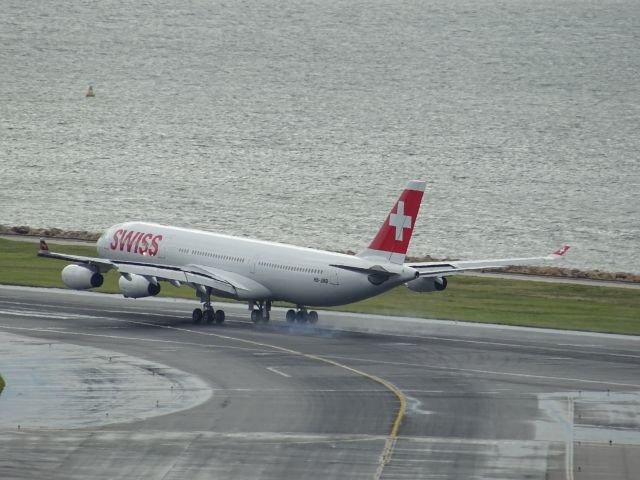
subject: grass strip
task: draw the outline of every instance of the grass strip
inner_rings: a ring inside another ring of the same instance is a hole
[[[341,311],[459,320],[478,322],[628,334],[640,334],[640,289],[631,289],[478,277],[452,276],[449,280],[448,288],[443,292],[417,293],[401,287],[379,296],[360,302],[335,308]],[[65,288],[59,275],[66,262],[36,257],[38,244],[0,239],[0,283],[7,284]],[[56,245],[51,241],[52,250],[66,253],[95,256],[95,247],[67,245]],[[195,299],[194,291],[189,287],[179,289],[163,282],[161,296],[168,296]],[[111,271],[105,277],[105,283],[98,291],[109,293],[118,293],[117,272]]]

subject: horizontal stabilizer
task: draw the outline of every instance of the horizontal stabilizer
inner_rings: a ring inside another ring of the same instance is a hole
[[[390,277],[399,275],[398,273],[392,272],[387,271],[384,267],[380,266],[375,266],[367,268],[347,265],[336,264],[332,264],[331,267],[333,267],[365,274],[373,274],[386,275]]]

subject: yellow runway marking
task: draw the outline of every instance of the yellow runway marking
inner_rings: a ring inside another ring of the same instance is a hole
[[[240,342],[245,344],[277,351],[305,358],[337,367],[372,381],[381,385],[393,393],[399,401],[399,406],[389,434],[385,443],[374,478],[376,480],[380,478],[385,467],[391,460],[397,439],[400,426],[405,414],[406,406],[406,398],[398,388],[388,381],[376,376],[327,358],[294,350],[284,347],[226,335],[194,330],[149,322],[126,320],[108,317],[109,320],[126,323],[156,327],[214,337],[225,340]],[[164,340],[89,333],[64,331],[63,334],[95,337],[118,338],[139,341],[148,341],[171,344],[186,344],[201,347],[208,347],[206,345],[189,342],[178,342],[170,340]],[[22,327],[15,327],[2,325],[0,327],[12,330],[26,330],[43,331],[42,329]],[[242,347],[222,346],[216,346],[220,348],[228,348],[243,349]]]
[[[316,355],[310,354],[279,346],[210,332],[198,331],[185,328],[176,327],[152,323],[127,320],[123,320],[124,322],[169,329],[216,337],[222,339],[231,340],[255,346],[271,349],[331,365],[345,370],[382,385],[396,396],[399,402],[399,406],[390,432],[380,457],[378,467],[374,476],[375,480],[380,478],[385,467],[391,460],[397,439],[400,426],[405,414],[406,406],[406,399],[402,392],[395,386],[391,383],[379,377],[354,368],[330,359]]]

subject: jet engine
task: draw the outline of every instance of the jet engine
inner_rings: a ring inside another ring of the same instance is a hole
[[[157,295],[160,291],[160,285],[157,283],[144,276],[135,274],[128,274],[126,275],[121,275],[119,279],[119,286],[124,297],[131,298],[138,298]]]
[[[420,277],[405,284],[410,290],[418,292],[423,292],[442,291],[446,289],[447,285],[447,281],[445,277]]]
[[[62,269],[62,280],[66,286],[75,290],[85,290],[98,287],[104,282],[104,277],[99,273],[97,268],[90,265],[80,265],[76,263],[72,265],[68,265]]]
[[[81,290],[99,287],[103,284],[104,278],[99,272],[97,268],[93,266],[82,264],[72,264],[65,267],[62,271],[61,275],[63,283],[72,289]]]

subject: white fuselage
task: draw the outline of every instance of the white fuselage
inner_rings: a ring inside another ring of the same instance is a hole
[[[378,258],[365,258],[289,245],[140,222],[129,222],[111,227],[99,239],[97,245],[99,257],[116,261],[175,267],[183,267],[189,265],[215,268],[258,283],[265,288],[261,297],[249,300],[279,300],[306,306],[326,306],[347,304],[380,294],[415,278],[417,270],[400,264],[392,264]],[[381,284],[374,286],[366,273],[339,268],[331,265],[340,265],[365,269],[378,266],[396,274]]]

